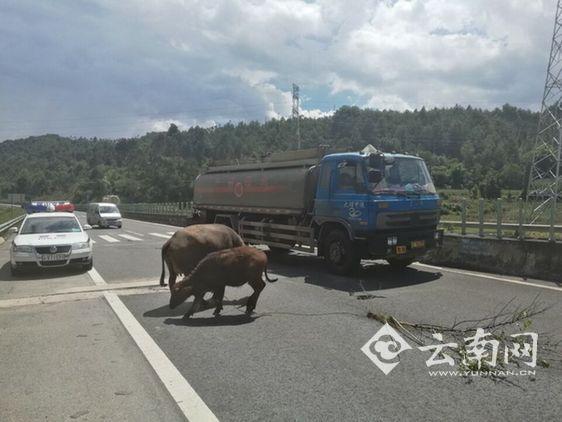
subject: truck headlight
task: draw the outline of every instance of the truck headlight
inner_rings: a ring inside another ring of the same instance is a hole
[[[83,242],[81,243],[76,243],[72,245],[72,249],[75,250],[87,249],[90,248],[90,243],[88,242]]]
[[[14,244],[13,245],[13,252],[18,253],[33,253],[33,247],[28,245],[22,245],[18,246]]]
[[[398,236],[387,237],[387,244],[388,246],[392,246],[397,245],[398,240],[397,237]]]

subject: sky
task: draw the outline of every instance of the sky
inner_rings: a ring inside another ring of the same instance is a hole
[[[231,0],[227,1],[209,0],[0,0],[0,140],[52,133],[70,136],[116,138],[142,135],[148,131],[166,130],[171,122],[183,129],[196,125],[207,127],[232,122],[255,120],[260,121],[291,116],[291,83],[300,85],[301,115],[311,117],[327,116],[343,105],[399,110],[465,105],[490,109],[507,103],[536,111],[540,107],[557,0]]]

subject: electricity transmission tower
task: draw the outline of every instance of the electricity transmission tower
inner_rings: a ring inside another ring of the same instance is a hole
[[[562,0],[558,0],[549,60],[538,128],[529,180],[528,184],[526,201],[530,210],[529,222],[534,223],[543,215],[549,216],[552,225],[556,216],[556,207],[562,193],[561,155],[562,143]]]
[[[293,120],[296,120],[296,129],[297,145],[297,149],[301,149],[300,128],[300,123],[299,100],[300,102],[299,95],[299,86],[293,83],[292,86],[292,116]]]

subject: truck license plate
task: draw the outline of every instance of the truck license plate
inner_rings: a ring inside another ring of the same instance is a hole
[[[414,248],[424,248],[425,246],[425,242],[426,241],[422,240],[411,241],[411,247]]]
[[[41,256],[41,260],[42,262],[61,261],[66,260],[66,255],[64,254],[46,254]]]
[[[399,254],[405,254],[407,251],[407,247],[405,246],[396,246],[396,253]]]

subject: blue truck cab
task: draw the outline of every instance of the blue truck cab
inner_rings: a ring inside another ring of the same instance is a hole
[[[334,272],[344,274],[353,271],[362,258],[385,259],[394,267],[402,268],[410,264],[429,249],[439,246],[442,241],[442,231],[437,229],[440,213],[440,200],[424,161],[419,157],[400,154],[389,154],[375,151],[370,153],[349,152],[326,155],[320,162],[313,211],[313,219],[320,231],[318,238],[318,254],[324,256]]]

